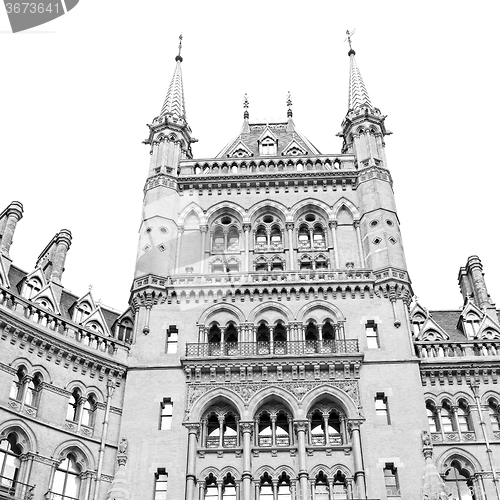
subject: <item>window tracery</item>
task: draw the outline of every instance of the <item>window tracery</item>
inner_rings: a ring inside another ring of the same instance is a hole
[[[42,284],[40,280],[35,277],[33,277],[26,281],[23,291],[22,296],[27,299],[30,300],[40,292],[42,288]]]
[[[292,443],[292,417],[282,405],[276,405],[274,406],[267,406],[259,411],[256,415],[256,439],[255,446],[266,448],[273,447],[289,447]]]
[[[75,458],[72,454],[68,454],[64,460],[58,465],[54,475],[51,491],[56,497],[72,499],[76,499],[79,498],[80,483],[80,474],[82,472],[76,462]]]
[[[284,225],[282,220],[274,215],[268,213],[257,218],[255,222],[254,239],[254,252],[282,252],[284,249]]]
[[[224,215],[217,217],[213,223],[211,233],[211,254],[230,253],[239,253],[240,249],[240,244],[241,224],[234,215]]]
[[[239,415],[229,406],[222,407],[216,406],[208,409],[205,415],[202,419],[202,440],[204,448],[214,448],[218,449],[225,448],[235,448],[239,446]]]
[[[310,444],[314,446],[331,446],[340,445],[345,443],[345,416],[333,403],[325,402],[317,404],[311,409],[308,415],[310,434]]]
[[[17,435],[12,431],[6,438],[0,441],[0,490],[7,489],[14,492],[16,483],[18,479],[20,464],[20,458],[19,458],[23,451],[17,442]]]

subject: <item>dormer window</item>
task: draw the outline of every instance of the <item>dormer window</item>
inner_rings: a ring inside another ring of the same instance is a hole
[[[31,278],[30,280],[26,282],[25,287],[23,291],[23,297],[27,299],[30,299],[36,295],[41,291],[42,285],[40,281],[36,278]]]
[[[273,139],[269,138],[265,138],[260,144],[260,154],[263,156],[274,156],[277,154],[277,150],[276,143]]]

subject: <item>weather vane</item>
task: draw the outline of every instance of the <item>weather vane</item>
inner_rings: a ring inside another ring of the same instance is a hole
[[[346,31],[347,37],[344,41],[344,42],[347,41],[349,45],[350,50],[354,50],[352,48],[351,42],[351,38],[354,34],[355,33],[355,29],[354,28],[351,32],[348,30]]]
[[[292,108],[291,110],[292,104],[292,99],[290,91],[288,91],[287,100],[286,99],[286,104],[288,108],[287,115],[288,117],[292,117]]]
[[[249,104],[248,97],[247,93],[245,93],[243,102],[244,112],[244,119],[248,119],[249,118],[249,114],[248,110]]]
[[[181,34],[180,33],[179,38],[178,54],[174,60],[182,62],[183,60],[182,56],[181,55],[182,43],[183,35]]]

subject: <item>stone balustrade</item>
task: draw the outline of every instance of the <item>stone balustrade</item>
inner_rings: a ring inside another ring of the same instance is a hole
[[[496,340],[489,340],[484,339],[480,340],[473,340],[462,342],[445,341],[439,342],[414,342],[416,355],[420,358],[437,358],[479,356],[500,356],[500,341]]]

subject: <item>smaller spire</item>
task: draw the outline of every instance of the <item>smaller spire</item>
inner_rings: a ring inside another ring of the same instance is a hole
[[[346,31],[347,36],[346,40],[349,44],[350,49],[348,53],[350,60],[349,83],[349,88],[348,109],[358,109],[366,107],[372,108],[372,105],[368,93],[355,59],[355,52],[352,48],[351,38],[355,31],[355,30],[350,31]]]
[[[178,50],[179,48],[178,54],[175,59],[175,61],[177,61],[182,62],[183,60],[182,55],[181,57],[182,43],[183,36],[181,33],[179,36],[179,43]]]
[[[244,119],[247,120],[249,119],[249,114],[248,110],[249,106],[248,96],[247,93],[245,93],[243,102],[244,112]]]
[[[290,118],[293,116],[292,107],[292,99],[290,91],[288,91],[287,99],[286,104],[288,108],[287,113],[287,117]]]

